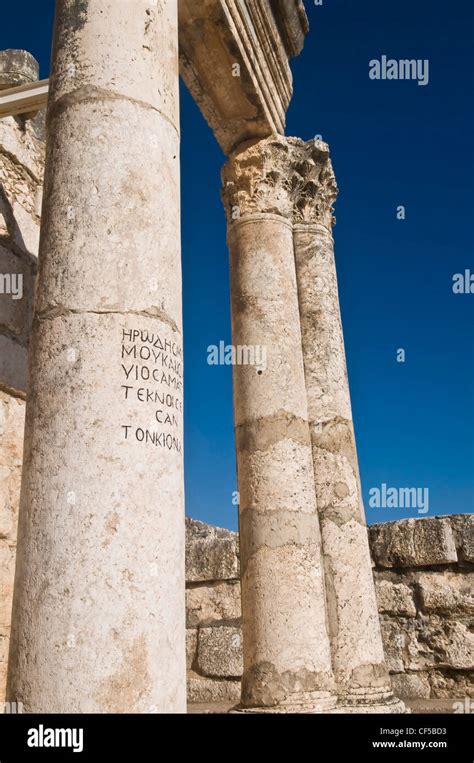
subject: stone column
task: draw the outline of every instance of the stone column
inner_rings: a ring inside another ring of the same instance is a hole
[[[384,656],[361,491],[340,312],[332,233],[332,207],[337,195],[337,188],[326,143],[292,139],[294,150],[300,153],[299,176],[294,185],[294,241],[302,336],[317,502],[320,519],[333,666],[341,709],[380,712],[402,712],[403,704],[393,698]]]
[[[48,137],[39,276],[31,352],[19,534],[8,689],[8,699],[23,702],[26,712],[180,712],[185,710],[184,510],[183,505],[181,300],[180,245],[177,0],[58,0],[50,98],[47,121]]]
[[[261,348],[259,365],[234,365],[234,411],[238,478],[244,662],[241,709],[258,712],[321,711],[335,706],[325,605],[318,518],[316,508],[298,306],[291,217],[292,151],[288,141],[275,135],[233,155],[223,170],[223,196],[229,222],[228,239],[231,261],[232,323],[234,349],[238,357],[243,347],[250,353]]]

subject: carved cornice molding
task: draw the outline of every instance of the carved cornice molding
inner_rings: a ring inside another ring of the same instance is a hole
[[[274,135],[246,148],[229,159],[222,171],[223,199],[229,223],[250,214],[275,214],[286,218],[295,224],[321,224],[329,228],[334,224],[333,208],[338,191],[327,144],[321,141],[306,141]]]
[[[305,36],[309,30],[309,24],[303,0],[270,0],[270,4],[289,58],[299,55],[303,47]]]
[[[301,51],[309,27],[302,0],[179,0],[180,69],[183,79],[214,133],[223,151],[228,155],[245,141],[262,139],[272,134],[284,132],[287,109],[291,99],[293,88],[289,59]]]

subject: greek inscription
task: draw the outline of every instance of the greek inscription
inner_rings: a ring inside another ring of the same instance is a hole
[[[142,422],[122,424],[123,440],[182,453],[182,444],[180,438],[180,427],[183,410],[182,394],[183,388],[183,369],[182,350],[178,343],[170,340],[156,332],[137,329],[124,330],[122,332],[121,355],[121,373],[122,377],[121,392],[122,399],[130,405],[130,410],[135,412],[143,408],[146,425]]]

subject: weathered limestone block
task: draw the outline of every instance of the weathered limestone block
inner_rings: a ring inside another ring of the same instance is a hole
[[[293,81],[289,60],[301,52],[309,27],[303,0],[183,0],[179,0],[180,70],[185,82],[226,155],[244,141],[263,138],[275,132],[284,133],[286,114],[293,90]],[[0,71],[0,89],[33,80],[37,77],[38,65],[25,51],[5,51],[5,72]],[[157,0],[152,0],[149,11],[157,4]],[[13,70],[14,76],[7,76]]]
[[[460,561],[468,563],[474,563],[474,514],[466,514],[462,515],[457,515],[450,517]]]
[[[417,575],[417,581],[421,607],[425,613],[436,613],[443,614],[449,617],[454,617],[458,614],[474,615],[474,572],[461,574],[446,571],[442,573],[436,572],[425,572]]]
[[[39,246],[40,230],[40,221],[33,215],[36,214],[25,209],[25,207],[19,203],[14,203],[12,207],[12,214],[15,221],[15,227],[12,233],[13,243],[36,259]],[[36,264],[35,259],[33,262],[29,261],[30,268]],[[36,269],[33,274],[36,275]]]
[[[0,120],[0,234],[3,245],[11,245],[17,254],[28,253],[35,259],[38,253],[43,173],[44,169],[45,144],[43,139],[39,138],[35,120],[25,117],[7,117]],[[7,76],[5,69],[8,65],[5,60],[5,56],[10,51],[2,51],[0,55],[0,76]],[[8,76],[15,77],[16,72],[11,72]],[[40,117],[44,118],[44,113],[40,113]]]
[[[391,676],[391,680],[394,693],[402,699],[420,699],[429,698],[431,693],[431,688],[428,673],[419,672],[421,673],[405,673],[395,674]]]
[[[433,670],[428,673],[431,689],[431,696],[435,698],[453,697],[460,698],[467,697],[474,698],[474,671],[457,672],[453,670]]]
[[[240,625],[221,625],[212,627],[199,627],[198,642],[197,665],[199,672],[205,676],[221,678],[226,677],[238,678],[242,675],[243,669],[242,636]]]
[[[398,673],[408,671],[423,671],[442,667],[466,670],[474,668],[474,635],[464,622],[445,619],[435,615],[428,617],[418,615],[416,619],[412,618],[403,620],[391,619],[382,616],[382,627],[386,656],[390,671]]]
[[[187,628],[186,633],[186,666],[187,670],[191,670],[193,666],[197,654],[198,636],[198,630],[195,628]]]
[[[383,625],[384,647],[387,661],[392,674],[393,691],[402,698],[457,697],[474,696],[473,670],[466,666],[472,665],[472,643],[469,631],[472,592],[471,573],[463,559],[454,571],[452,562],[445,571],[439,564],[434,570],[420,571],[417,567],[398,569],[383,567],[374,571],[380,614]],[[198,617],[210,616],[213,625],[229,626],[229,621],[225,619],[233,610],[238,592],[237,581],[228,580],[202,584],[188,583],[188,620],[198,623]],[[218,679],[200,678],[197,657],[198,627],[188,628],[188,670],[192,669],[190,683],[193,687],[191,696],[198,696],[203,701],[235,701],[238,695],[227,697],[224,685],[227,680],[232,682],[231,690],[236,692],[238,679],[222,677]],[[236,533],[218,530],[198,522],[198,535],[188,533],[188,549],[196,542],[202,543],[207,539],[215,539],[216,533],[226,533],[229,540],[236,539]],[[453,526],[458,525],[456,545],[461,548],[462,532],[470,517],[461,515],[448,518]],[[397,535],[409,519],[389,524],[388,531]],[[189,609],[194,596],[197,606]],[[438,523],[437,518],[431,518],[430,522]],[[237,567],[238,558],[234,551]],[[188,520],[188,526],[195,524]],[[231,601],[231,609],[226,608]]]
[[[2,65],[0,69],[0,90],[11,87],[14,87],[29,82],[33,82],[37,80],[39,75],[39,67],[38,63],[31,54],[23,50],[10,49],[2,51]]]
[[[238,543],[237,534],[227,530],[210,526],[198,521],[186,517],[186,579],[188,583],[197,582],[239,579]]]
[[[435,666],[465,670],[474,670],[474,633],[468,622],[456,621],[450,621],[443,618],[432,618],[428,626],[420,636],[420,642],[427,644],[430,652],[430,658]]]
[[[381,627],[385,657],[388,669],[392,673],[401,673],[405,671],[405,665],[404,656],[407,638],[405,631],[400,627],[401,623],[394,619],[382,616],[381,621]],[[409,623],[409,621],[401,621]]]
[[[432,517],[430,518],[410,519],[399,522],[391,522],[374,525],[369,528],[370,540],[373,559],[377,565],[388,568],[395,567],[416,567],[454,563],[458,561],[455,542],[449,517]]]
[[[0,539],[5,539],[13,546],[16,542],[17,518],[21,477],[21,469],[23,449],[23,437],[25,406],[24,401],[0,391],[0,533]]]
[[[376,583],[376,590],[379,613],[390,614],[400,616],[414,617],[416,613],[412,589],[404,583],[396,583],[386,580],[378,580]]]
[[[16,194],[28,211],[39,216],[41,212],[41,191],[36,189],[42,180],[44,172],[45,144],[43,139],[39,138],[36,130],[32,125],[32,121],[23,117],[5,117],[0,120],[0,144],[6,169],[3,170],[2,181],[5,190],[10,192],[16,188]],[[42,111],[40,115],[44,119],[46,114]],[[0,52],[0,66],[2,60]]]
[[[208,585],[188,586],[186,593],[186,605],[187,627],[191,628],[200,625],[209,625],[217,621],[238,619],[241,615],[240,581],[220,581]]]
[[[205,678],[191,674],[188,678],[188,702],[193,703],[206,703],[237,702],[240,698],[241,684],[239,679],[217,679]]]

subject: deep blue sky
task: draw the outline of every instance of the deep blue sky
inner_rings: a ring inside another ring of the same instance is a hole
[[[471,0],[395,0],[324,0],[322,7],[306,0],[311,29],[302,55],[292,63],[296,88],[288,117],[287,134],[309,139],[319,133],[329,142],[340,191],[335,232],[340,293],[358,448],[368,522],[418,515],[416,510],[369,509],[368,490],[383,483],[396,487],[429,487],[431,515],[474,511],[474,359],[473,337],[474,295],[453,295],[452,275],[468,268],[474,273],[473,240],[473,5]],[[231,341],[227,254],[224,217],[220,200],[220,170],[224,157],[194,103],[182,87],[182,175],[184,299],[186,380],[186,493],[188,515],[235,529],[237,512],[231,497],[236,488],[233,438],[231,368],[207,365],[207,345]],[[26,48],[40,60],[42,77],[48,76],[54,0],[4,2],[0,27],[0,48]],[[409,81],[370,81],[369,61],[384,54],[392,58],[430,59],[430,82],[426,88]],[[406,206],[407,220],[396,220],[397,205]],[[406,363],[396,363],[397,348],[406,350]]]

